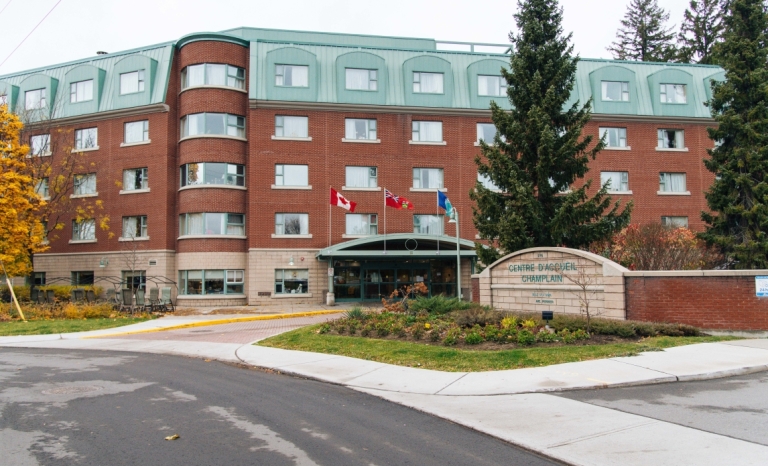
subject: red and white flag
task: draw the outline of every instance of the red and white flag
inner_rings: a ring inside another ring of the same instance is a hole
[[[330,204],[340,207],[351,212],[355,212],[356,203],[348,200],[334,189],[330,187]]]

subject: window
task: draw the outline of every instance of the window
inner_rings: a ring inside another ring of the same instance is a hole
[[[628,184],[628,172],[601,172],[601,186],[609,182],[608,191],[611,192],[625,192],[629,191]]]
[[[688,228],[688,216],[661,216],[661,224],[668,227],[675,228],[679,228],[681,227]]]
[[[74,103],[92,100],[93,98],[93,79],[89,80],[71,83],[70,88],[70,102]]]
[[[308,235],[308,214],[304,213],[277,213],[275,216],[275,235]]]
[[[442,122],[414,121],[412,123],[412,141],[419,142],[443,142],[442,129]]]
[[[558,190],[558,193],[564,194],[565,193],[569,193],[570,191],[570,186],[567,183]],[[548,183],[551,188],[556,188],[557,183],[555,181],[553,177],[549,177],[548,179]]]
[[[275,116],[275,136],[278,137],[301,138],[308,138],[308,117],[284,116]]]
[[[242,138],[245,138],[245,118],[241,116],[221,113],[200,113],[188,115],[182,118],[181,124],[182,128],[182,137],[201,135],[224,135]]]
[[[308,186],[308,165],[275,165],[275,186]]]
[[[93,195],[97,194],[96,187],[96,173],[88,173],[90,174],[74,175],[73,192],[74,190],[74,195],[82,196],[80,195]]]
[[[378,186],[377,181],[377,167],[361,167],[347,166],[346,168],[345,187],[358,188],[375,188]]]
[[[413,188],[420,189],[443,189],[443,169],[437,168],[413,168]]]
[[[444,228],[443,215],[414,215],[414,233],[439,236],[443,235]]]
[[[98,148],[98,128],[89,128],[83,129],[75,130],[75,149],[78,150],[89,149],[93,149]]]
[[[499,188],[492,182],[488,176],[478,173],[477,175],[477,179],[479,183],[487,189],[494,191],[499,191]]]
[[[605,81],[601,81],[602,89],[602,101],[622,101],[626,102],[629,101],[629,82]]]
[[[377,120],[373,119],[345,119],[345,139],[352,140],[377,140]]]
[[[36,286],[41,286],[46,284],[46,272],[33,272],[32,275],[32,283]]]
[[[618,147],[622,148],[626,148],[627,146],[626,128],[599,128],[599,134],[600,138],[605,137],[605,142],[607,147],[614,148]]]
[[[143,92],[145,89],[145,70],[139,70],[137,71],[120,74],[120,94],[122,95]]]
[[[142,270],[129,270],[127,271],[122,271],[122,289],[129,289],[133,291],[138,290],[146,290],[146,271]]]
[[[30,141],[30,151],[32,156],[39,156],[50,155],[50,135],[48,134],[41,135],[31,136]]]
[[[0,94],[0,106],[3,105],[8,105],[8,101],[7,94]]]
[[[309,274],[307,269],[292,270],[290,269],[275,269],[275,294],[293,294],[308,293],[308,278]]]
[[[346,89],[351,90],[362,90],[377,91],[377,70],[361,69],[346,68]]]
[[[686,85],[682,84],[660,84],[660,99],[662,103],[671,103],[684,104],[687,102],[686,89]]]
[[[180,278],[180,294],[191,295],[239,294],[244,294],[244,270],[183,270],[179,272]]]
[[[73,232],[72,241],[82,241],[95,240],[95,219],[85,219],[80,221],[74,220],[72,223],[72,234]]]
[[[124,143],[128,144],[149,141],[148,130],[148,120],[144,120],[142,121],[124,123]]]
[[[94,285],[94,271],[72,271],[71,274],[71,284],[76,286],[81,285]]]
[[[245,236],[245,223],[243,214],[226,213],[189,213],[180,215],[180,236],[193,235],[220,235],[241,236]]]
[[[374,235],[378,234],[378,214],[346,214],[346,235]]]
[[[501,76],[478,75],[478,95],[483,96],[505,96],[507,92],[507,81]]]
[[[491,123],[477,123],[477,140],[478,144],[482,139],[487,144],[494,144],[495,137],[497,132],[495,125]]]
[[[685,148],[684,143],[684,130],[676,130],[660,129],[658,132],[658,148],[663,149],[681,149]]]
[[[221,64],[199,64],[186,67],[182,72],[182,89],[199,86],[224,86],[239,89],[245,89],[245,70],[241,68],[229,65]]]
[[[131,216],[127,217],[123,217],[122,234],[122,238],[145,238],[148,236],[147,231],[147,216]]]
[[[426,93],[443,94],[443,73],[413,72],[413,93]]]
[[[239,164],[213,163],[202,163],[186,164],[181,167],[181,187],[199,185],[219,185],[244,186],[244,166]]]
[[[276,65],[275,78],[276,76],[275,86],[296,87],[308,87],[308,73],[309,67],[305,65]]]
[[[660,173],[660,183],[659,192],[670,192],[683,193],[687,192],[686,185],[686,173]]]
[[[145,166],[144,168],[140,168],[124,170],[123,175],[123,184],[122,189],[125,191],[129,191],[149,189],[148,184],[148,170]]]
[[[46,107],[46,89],[42,89],[32,90],[25,92],[25,110],[33,110],[42,109]]]
[[[35,191],[41,198],[46,199],[50,198],[49,187],[49,179],[50,178],[46,177],[39,180],[36,184]]]

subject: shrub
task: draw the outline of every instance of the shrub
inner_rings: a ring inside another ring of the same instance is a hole
[[[456,298],[449,298],[442,295],[437,295],[430,297],[419,296],[414,299],[408,301],[408,308],[409,312],[418,313],[422,311],[432,314],[441,315],[452,311],[468,309],[473,304]]]
[[[483,342],[485,340],[484,339],[481,334],[478,333],[474,331],[473,331],[469,333],[468,333],[465,338],[464,340],[466,344],[471,345],[475,345]]]
[[[528,330],[524,329],[517,332],[517,343],[525,346],[532,345],[535,341],[535,337],[533,333]]]
[[[554,342],[559,340],[557,335],[546,330],[540,330],[536,335],[536,342],[547,343]]]
[[[579,329],[574,332],[573,333],[573,337],[577,340],[585,340],[590,338],[590,334],[585,331],[586,330]]]
[[[489,324],[484,327],[485,340],[490,341],[498,341],[501,330],[499,327],[493,324]]]
[[[374,330],[374,326],[371,324],[367,324],[362,328],[361,333],[362,336],[369,336]]]
[[[523,321],[521,325],[524,329],[528,330],[532,330],[537,327],[537,322],[533,319],[528,319]]]
[[[623,338],[628,338],[636,336],[636,332],[635,328],[631,325],[621,325],[616,327],[616,330],[615,334]]]
[[[417,324],[412,327],[411,332],[412,337],[416,340],[420,340],[423,336],[425,331],[423,326],[419,324]]]
[[[456,345],[460,336],[460,329],[457,327],[451,327],[446,334],[442,341],[443,345],[447,346],[451,346]]]
[[[362,308],[358,306],[354,306],[348,310],[345,314],[345,318],[352,320],[352,319],[361,321],[366,319],[368,316]]]
[[[502,319],[500,324],[502,329],[504,329],[517,328],[518,322],[518,320],[516,316],[507,316]]]
[[[441,332],[436,328],[432,330],[431,330],[429,334],[429,340],[433,342],[436,342],[440,340]]]
[[[325,334],[329,332],[330,330],[330,325],[326,323],[320,326],[317,332],[317,333],[321,334]]]
[[[406,336],[407,335],[404,327],[397,324],[393,326],[391,330],[393,334],[400,338],[402,338]]]
[[[461,327],[472,327],[476,325],[499,324],[503,319],[505,314],[485,306],[479,306],[475,305],[463,310],[453,312],[451,315],[456,323]]]
[[[380,323],[375,325],[376,333],[379,337],[384,337],[389,335],[390,333],[390,329],[388,324],[386,323]]]
[[[576,338],[573,333],[566,328],[559,332],[558,331],[558,336],[562,339],[564,343],[569,344],[570,344],[576,341]]]

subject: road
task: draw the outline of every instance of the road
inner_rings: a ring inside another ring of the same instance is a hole
[[[343,387],[209,361],[171,356],[102,352],[19,349],[0,349],[0,463],[11,465],[212,465],[217,464],[318,465],[546,465],[557,464],[488,436],[393,403]],[[180,435],[177,440],[163,440],[171,435]]]

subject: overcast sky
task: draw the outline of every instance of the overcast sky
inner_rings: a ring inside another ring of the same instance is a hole
[[[0,67],[0,75],[93,56],[99,50],[114,52],[177,39],[192,32],[216,31],[243,26],[253,27],[428,38],[470,42],[508,43],[507,35],[514,26],[513,16],[517,0],[391,0],[372,2],[357,0],[24,0],[0,0],[0,22],[3,32],[0,44],[0,63],[10,56]],[[585,58],[611,58],[605,47],[613,41],[629,0],[560,0],[564,10],[564,30],[573,33],[574,50]],[[660,0],[659,4],[670,13],[670,24],[679,25],[689,0]],[[16,47],[57,3],[59,4],[15,52]]]

